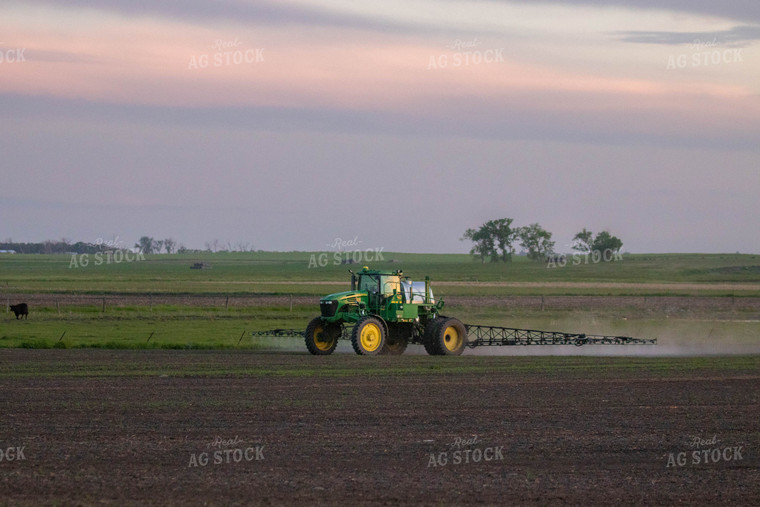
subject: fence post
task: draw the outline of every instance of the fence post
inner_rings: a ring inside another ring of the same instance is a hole
[[[540,311],[544,311],[545,309],[545,300],[543,294],[541,297],[541,306]]]
[[[106,299],[104,296],[102,299],[102,312],[105,313],[106,309]]]

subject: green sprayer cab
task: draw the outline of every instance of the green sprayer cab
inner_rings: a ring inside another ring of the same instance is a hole
[[[363,355],[382,354],[402,354],[409,343],[423,344],[430,355],[460,355],[467,344],[467,330],[463,323],[454,318],[447,318],[439,314],[445,304],[442,299],[435,301],[428,276],[424,282],[413,282],[400,271],[377,271],[364,267],[359,273],[351,273],[351,290],[328,295],[320,299],[321,315],[310,322],[305,330],[305,340],[308,350],[315,355],[332,354],[347,325],[353,325],[350,333],[352,345],[357,354]]]

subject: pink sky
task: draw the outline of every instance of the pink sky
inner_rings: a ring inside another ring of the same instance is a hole
[[[619,146],[621,158],[646,157],[647,142],[685,150],[684,144],[717,146],[743,175],[758,155],[753,149],[747,163],[747,147],[760,133],[760,74],[756,40],[724,41],[714,48],[678,43],[635,43],[620,34],[647,32],[657,27],[666,39],[684,32],[729,34],[738,21],[688,12],[680,23],[670,10],[641,13],[633,7],[601,10],[589,7],[513,4],[493,6],[493,14],[467,16],[467,29],[455,28],[455,15],[442,12],[429,18],[414,10],[417,3],[388,5],[387,17],[378,21],[375,13],[326,1],[316,12],[291,4],[283,19],[178,17],[165,13],[126,13],[119,9],[88,10],[37,2],[33,6],[17,3],[0,22],[3,52],[23,48],[24,62],[0,64],[0,94],[27,108],[52,99],[58,105],[91,103],[93,108],[112,107],[167,108],[183,111],[201,110],[224,117],[241,108],[264,109],[274,115],[317,110],[322,117],[358,135],[371,134],[364,121],[392,134],[396,121],[406,129],[403,138],[437,132],[460,139],[512,142],[524,136],[552,147],[569,141],[602,147],[630,138],[630,147]],[[15,132],[22,144],[31,143],[36,132],[55,142],[61,118],[44,120],[20,114],[10,120],[27,128]],[[146,159],[132,166],[135,171],[171,174],[174,168],[159,159]],[[116,115],[105,130],[93,123],[91,127],[103,132],[105,145],[117,144],[123,119]],[[118,193],[121,205],[144,201],[139,187],[121,186]],[[468,210],[467,220],[486,221],[490,212],[509,215],[511,210],[489,205],[476,214]],[[694,67],[698,51],[721,51],[721,62]],[[23,199],[47,202],[56,194],[53,188],[22,192]],[[489,175],[500,149],[489,146],[479,171]],[[45,175],[50,162],[29,160],[19,153],[34,174]],[[276,148],[266,159],[271,168],[290,166]],[[524,22],[496,19],[505,8],[524,17]],[[74,176],[72,181],[86,181],[94,198],[102,190],[91,178]],[[326,124],[306,143],[321,151],[316,140],[333,128]],[[492,57],[465,65],[465,50]],[[683,68],[666,68],[671,58],[687,54]],[[277,143],[288,143],[282,121],[278,120]],[[618,228],[631,219],[621,213],[619,227],[614,220],[599,226]],[[581,170],[558,153],[557,166],[568,163],[568,171]],[[211,129],[200,119],[181,128]],[[137,137],[158,127],[144,118],[144,125]],[[391,143],[378,153],[392,151],[400,139],[376,140]],[[91,160],[82,160],[82,174],[92,174]],[[263,174],[257,181],[272,181],[272,190],[282,185]],[[449,242],[429,248],[449,250],[457,244]],[[71,128],[74,146],[85,141]],[[238,190],[221,184],[218,195]],[[336,25],[325,24],[324,16],[342,20]],[[282,238],[270,240],[274,246],[289,243]],[[658,167],[669,167],[667,157],[656,162]],[[356,126],[344,125],[352,117],[360,120]],[[71,122],[89,131],[83,119]],[[245,208],[243,195],[232,200]],[[245,167],[245,158],[230,164]],[[629,224],[642,237],[646,231]],[[190,187],[188,195],[204,195]],[[270,128],[252,121],[257,130]],[[391,163],[380,158],[378,168]],[[657,249],[655,240],[643,243]],[[294,132],[305,135],[301,124]],[[679,155],[668,154],[671,164]],[[241,55],[257,61],[240,61]]]

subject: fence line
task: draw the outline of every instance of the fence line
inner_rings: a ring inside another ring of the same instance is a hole
[[[706,311],[712,313],[724,311],[760,310],[760,297],[678,296],[623,296],[545,295],[529,296],[496,295],[492,296],[451,296],[444,298],[448,306],[499,307],[506,309],[539,310],[573,310],[622,309],[673,313],[693,311]],[[185,306],[192,308],[213,308],[286,307],[292,311],[295,306],[308,306],[318,309],[319,296],[287,294],[236,294],[232,295],[220,294],[215,295],[201,294],[99,294],[5,293],[6,313],[10,304],[27,303],[32,311],[36,308],[47,308],[59,313],[66,307],[99,307],[104,313],[110,308],[141,306],[153,311],[155,305]]]
[[[152,312],[155,305],[186,306],[192,308],[225,308],[266,307],[270,306],[289,307],[292,312],[293,306],[312,306],[318,309],[319,301],[319,296],[291,295],[205,295],[139,294],[88,295],[76,294],[30,294],[15,293],[6,295],[6,313],[9,305],[23,302],[28,304],[31,311],[35,308],[48,308],[59,313],[67,307],[100,307],[101,312],[106,312],[110,308],[133,306],[143,306]]]

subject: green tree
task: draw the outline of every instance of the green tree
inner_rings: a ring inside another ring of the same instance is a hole
[[[613,253],[618,252],[622,247],[623,243],[620,239],[612,235],[607,231],[602,231],[596,235],[593,244],[593,251],[597,251],[603,254],[608,253],[606,252]]]
[[[466,230],[463,236],[460,240],[471,240],[474,244],[469,253],[480,259],[483,264],[487,258],[491,258],[495,252],[495,248],[492,237],[482,227],[476,230],[471,228]]]
[[[587,252],[598,252],[601,259],[607,260],[611,260],[615,258],[614,254],[621,250],[623,243],[620,239],[610,234],[610,231],[602,231],[594,236],[592,232],[584,228],[581,232],[577,233],[573,239],[574,243],[572,247],[576,250]]]
[[[541,261],[554,252],[555,241],[551,241],[552,234],[541,227],[537,222],[524,227],[519,228],[517,235],[521,242],[521,246],[526,250],[528,258],[537,261]]]
[[[510,227],[514,219],[508,218],[501,218],[503,219],[491,220],[482,225],[479,229],[467,229],[464,234],[461,240],[469,240],[475,243],[470,252],[484,263],[487,258],[494,263],[500,261],[507,262],[511,262],[511,257],[514,252],[512,245],[518,231]]]
[[[592,251],[593,247],[593,233],[585,228],[583,230],[575,235],[573,239],[573,249],[581,251],[588,252]]]
[[[154,252],[156,245],[156,241],[152,237],[143,236],[139,240],[134,246],[139,249],[143,254],[150,254]]]
[[[167,238],[163,240],[163,246],[167,254],[171,254],[175,252],[176,245],[176,241],[171,238]]]

